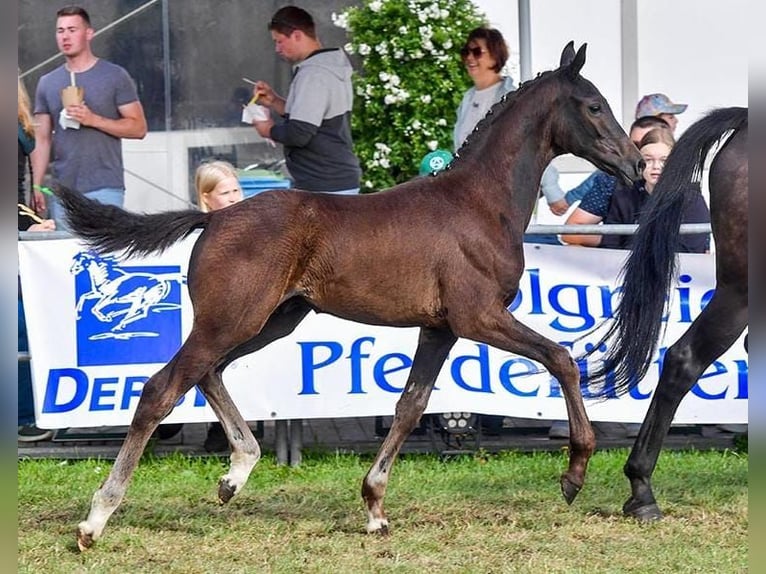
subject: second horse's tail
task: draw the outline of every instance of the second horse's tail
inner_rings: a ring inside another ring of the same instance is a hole
[[[124,251],[127,256],[161,252],[196,229],[206,227],[211,214],[194,210],[147,214],[132,213],[118,207],[100,203],[62,186],[57,186],[53,191],[66,209],[69,225],[73,233],[83,239],[97,251],[103,253]]]
[[[632,251],[622,271],[622,295],[613,323],[602,338],[586,356],[594,354],[606,344],[607,349],[603,363],[589,374],[589,384],[596,384],[596,390],[591,386],[590,391],[596,395],[615,391],[619,394],[626,392],[640,381],[646,373],[658,344],[668,294],[676,273],[683,207],[690,197],[700,191],[690,183],[700,180],[705,159],[712,146],[728,132],[747,125],[747,108],[732,107],[715,110],[688,128],[672,149],[656,186],[639,221],[639,228],[634,239]],[[614,372],[614,386],[600,387],[610,370]]]

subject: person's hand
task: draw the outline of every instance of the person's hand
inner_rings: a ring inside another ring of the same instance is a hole
[[[253,121],[253,125],[260,136],[266,138],[270,138],[271,129],[274,124],[273,120],[269,119],[264,121]]]
[[[272,87],[267,83],[263,81],[257,81],[253,88],[253,96],[256,100],[257,104],[269,107],[271,108],[276,100],[277,96]]]
[[[54,219],[47,219],[39,223],[35,223],[30,226],[26,231],[55,231],[56,226]]]
[[[32,204],[32,207],[37,214],[40,215],[44,214],[46,211],[46,202],[45,197],[43,193],[35,189],[32,194],[31,200]]]
[[[548,204],[549,208],[553,214],[560,216],[566,213],[570,205],[563,198],[559,200]]]
[[[92,126],[94,123],[97,116],[91,111],[85,102],[75,105],[66,106],[66,112],[69,117],[70,118],[79,122],[83,126]]]

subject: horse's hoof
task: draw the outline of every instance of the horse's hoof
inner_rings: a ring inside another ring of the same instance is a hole
[[[377,534],[381,536],[389,536],[389,528],[388,523],[386,519],[375,519],[368,522],[366,529],[369,534]]]
[[[77,529],[77,545],[80,552],[83,552],[91,548],[94,542],[92,530],[90,528],[86,523],[81,523]]]
[[[577,484],[573,482],[566,474],[561,477],[560,481],[561,491],[564,498],[567,504],[571,504],[574,500],[582,488],[582,484]]]
[[[656,503],[642,504],[631,498],[623,505],[623,515],[634,518],[638,521],[646,523],[661,520],[663,515]]]
[[[236,493],[236,488],[227,478],[223,478],[219,481],[218,496],[221,503],[224,504],[230,501]]]

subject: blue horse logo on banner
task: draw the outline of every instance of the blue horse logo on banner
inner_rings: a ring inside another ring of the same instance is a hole
[[[95,253],[83,251],[74,256],[70,272],[74,275],[77,317],[77,357],[79,366],[89,366],[123,364],[166,363],[181,345],[181,285],[187,279],[180,273],[180,266],[121,266],[115,257],[102,257]]]

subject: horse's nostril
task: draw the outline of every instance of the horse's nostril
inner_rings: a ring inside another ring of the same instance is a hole
[[[645,160],[641,159],[636,164],[638,174],[642,173],[646,166]]]

